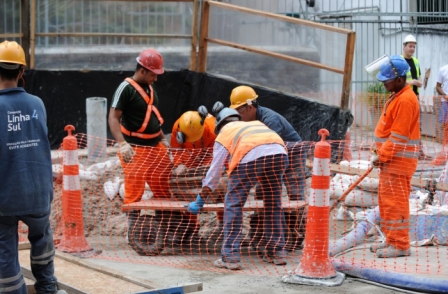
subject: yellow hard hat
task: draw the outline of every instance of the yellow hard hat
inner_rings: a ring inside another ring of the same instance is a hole
[[[235,109],[252,101],[256,99],[258,96],[254,90],[254,89],[248,86],[238,86],[232,90],[232,92],[230,96],[230,104],[231,102],[230,108]]]
[[[180,117],[179,122],[179,130],[186,138],[182,141],[189,142],[195,142],[199,140],[202,136],[204,131],[204,123],[200,115],[197,111],[187,111]]]
[[[5,41],[1,43],[0,44],[0,63],[10,63],[15,64],[22,65],[26,66],[25,54],[23,49],[17,42],[13,41]],[[15,68],[10,68],[13,69]]]

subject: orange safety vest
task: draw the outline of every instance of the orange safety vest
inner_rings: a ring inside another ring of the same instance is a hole
[[[153,104],[153,89],[151,85],[149,85],[151,97],[149,97],[145,91],[137,82],[130,78],[127,78],[124,80],[131,84],[140,95],[147,103],[147,110],[144,121],[143,121],[142,125],[138,131],[132,132],[128,130],[121,124],[121,129],[122,133],[128,136],[138,137],[144,139],[151,139],[160,136],[161,130],[156,133],[150,134],[143,134],[146,128],[150,119],[152,112],[155,113],[159,121],[160,125],[162,125],[164,121],[156,107]]]
[[[279,144],[285,147],[284,142],[278,134],[270,129],[264,124],[259,121],[251,121],[249,122],[238,121],[229,123],[223,127],[216,139],[216,141],[223,145],[230,154],[231,157],[229,161],[227,171],[229,176],[247,153],[256,147],[269,144]]]
[[[382,163],[381,170],[395,174],[412,176],[416,169],[418,161],[420,138],[420,107],[416,95],[408,83],[400,92],[391,95],[385,105],[379,121],[375,130],[375,143],[378,150],[379,159]]]

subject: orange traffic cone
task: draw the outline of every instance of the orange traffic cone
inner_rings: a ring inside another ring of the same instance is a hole
[[[330,206],[329,190],[330,186],[330,167],[331,147],[329,143],[325,141],[325,137],[329,135],[328,130],[322,129],[318,131],[322,138],[315,146],[313,170],[308,209],[305,243],[301,261],[297,268],[288,275],[282,278],[283,282],[299,284],[313,285],[337,286],[342,284],[345,278],[345,274],[336,272],[329,258],[329,228]]]
[[[18,224],[19,244],[23,244],[28,243],[28,241],[26,237],[28,231],[26,225],[22,222],[20,220]]]
[[[84,226],[83,219],[81,191],[79,175],[78,152],[77,139],[71,134],[75,129],[73,125],[67,125],[63,130],[68,131],[68,136],[63,139],[63,148],[64,152],[63,161],[63,175],[62,212],[63,235],[57,248],[59,250],[70,253],[79,253],[83,256],[95,254],[92,249],[88,244],[84,234]]]

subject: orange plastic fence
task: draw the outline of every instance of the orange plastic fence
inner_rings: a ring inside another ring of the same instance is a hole
[[[124,174],[114,141],[96,138],[90,142],[100,142],[105,150],[96,158],[88,155],[86,145],[89,138],[84,134],[76,134],[78,151],[79,175],[83,207],[73,206],[68,208],[73,213],[82,214],[86,239],[89,247],[102,252],[97,258],[212,271],[226,271],[213,266],[213,262],[220,257],[223,238],[223,229],[217,218],[217,212],[225,210],[223,201],[227,187],[225,173],[216,191],[196,220],[190,217],[185,206],[196,198],[210,163],[212,149],[192,152],[188,150],[170,150],[170,156],[181,155],[185,160],[194,162],[183,175],[171,175],[168,185],[170,197],[163,199],[153,199],[151,187],[147,186],[142,195],[142,202],[127,205],[123,205],[124,185]],[[343,203],[330,213],[329,224],[323,223],[312,228],[313,232],[305,232],[304,208],[307,203],[300,201],[290,201],[284,187],[282,200],[285,213],[286,266],[278,266],[262,261],[265,247],[263,220],[263,205],[261,200],[256,200],[257,188],[251,189],[243,214],[243,230],[241,234],[242,273],[261,275],[284,275],[299,265],[302,257],[305,237],[328,235],[331,260],[394,272],[436,276],[446,276],[448,272],[443,265],[448,256],[448,217],[445,192],[448,186],[444,184],[443,167],[430,167],[429,161],[421,161],[411,182],[412,188],[410,195],[410,240],[413,244],[411,256],[384,259],[376,257],[369,249],[372,243],[381,239],[383,233],[380,229],[379,214],[375,208],[378,204],[378,183],[379,171],[375,169],[348,195]],[[361,175],[369,168],[371,141],[349,141],[331,141],[332,150],[330,167],[331,177],[329,191],[331,204]],[[66,239],[63,217],[63,199],[64,151],[58,150],[53,152],[54,187],[55,195],[53,204],[52,223],[56,241]],[[304,142],[296,145],[306,160],[306,190],[307,202],[312,192],[311,181],[315,142]],[[344,143],[349,145],[352,161],[343,161]],[[357,138],[357,128],[352,126],[352,140]],[[173,169],[172,165],[159,168]],[[158,158],[147,158],[152,162]],[[368,221],[362,220],[367,215]]]

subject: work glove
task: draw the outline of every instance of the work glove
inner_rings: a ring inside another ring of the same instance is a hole
[[[166,148],[171,148],[171,147],[168,141],[167,142],[167,138],[166,140],[165,138],[160,141]]]
[[[125,163],[127,163],[131,162],[133,157],[135,153],[134,149],[132,148],[130,144],[125,141],[119,143],[119,151]]]
[[[379,167],[380,165],[379,156],[376,149],[375,149],[371,151],[370,161],[371,165],[375,167]]]
[[[198,194],[196,198],[196,201],[191,202],[188,206],[187,211],[190,213],[194,214],[198,214],[200,209],[202,209],[205,203],[204,199],[202,198],[200,194]]]
[[[178,165],[175,169],[174,169],[172,173],[177,176],[185,174],[187,170],[187,167],[183,164]]]

